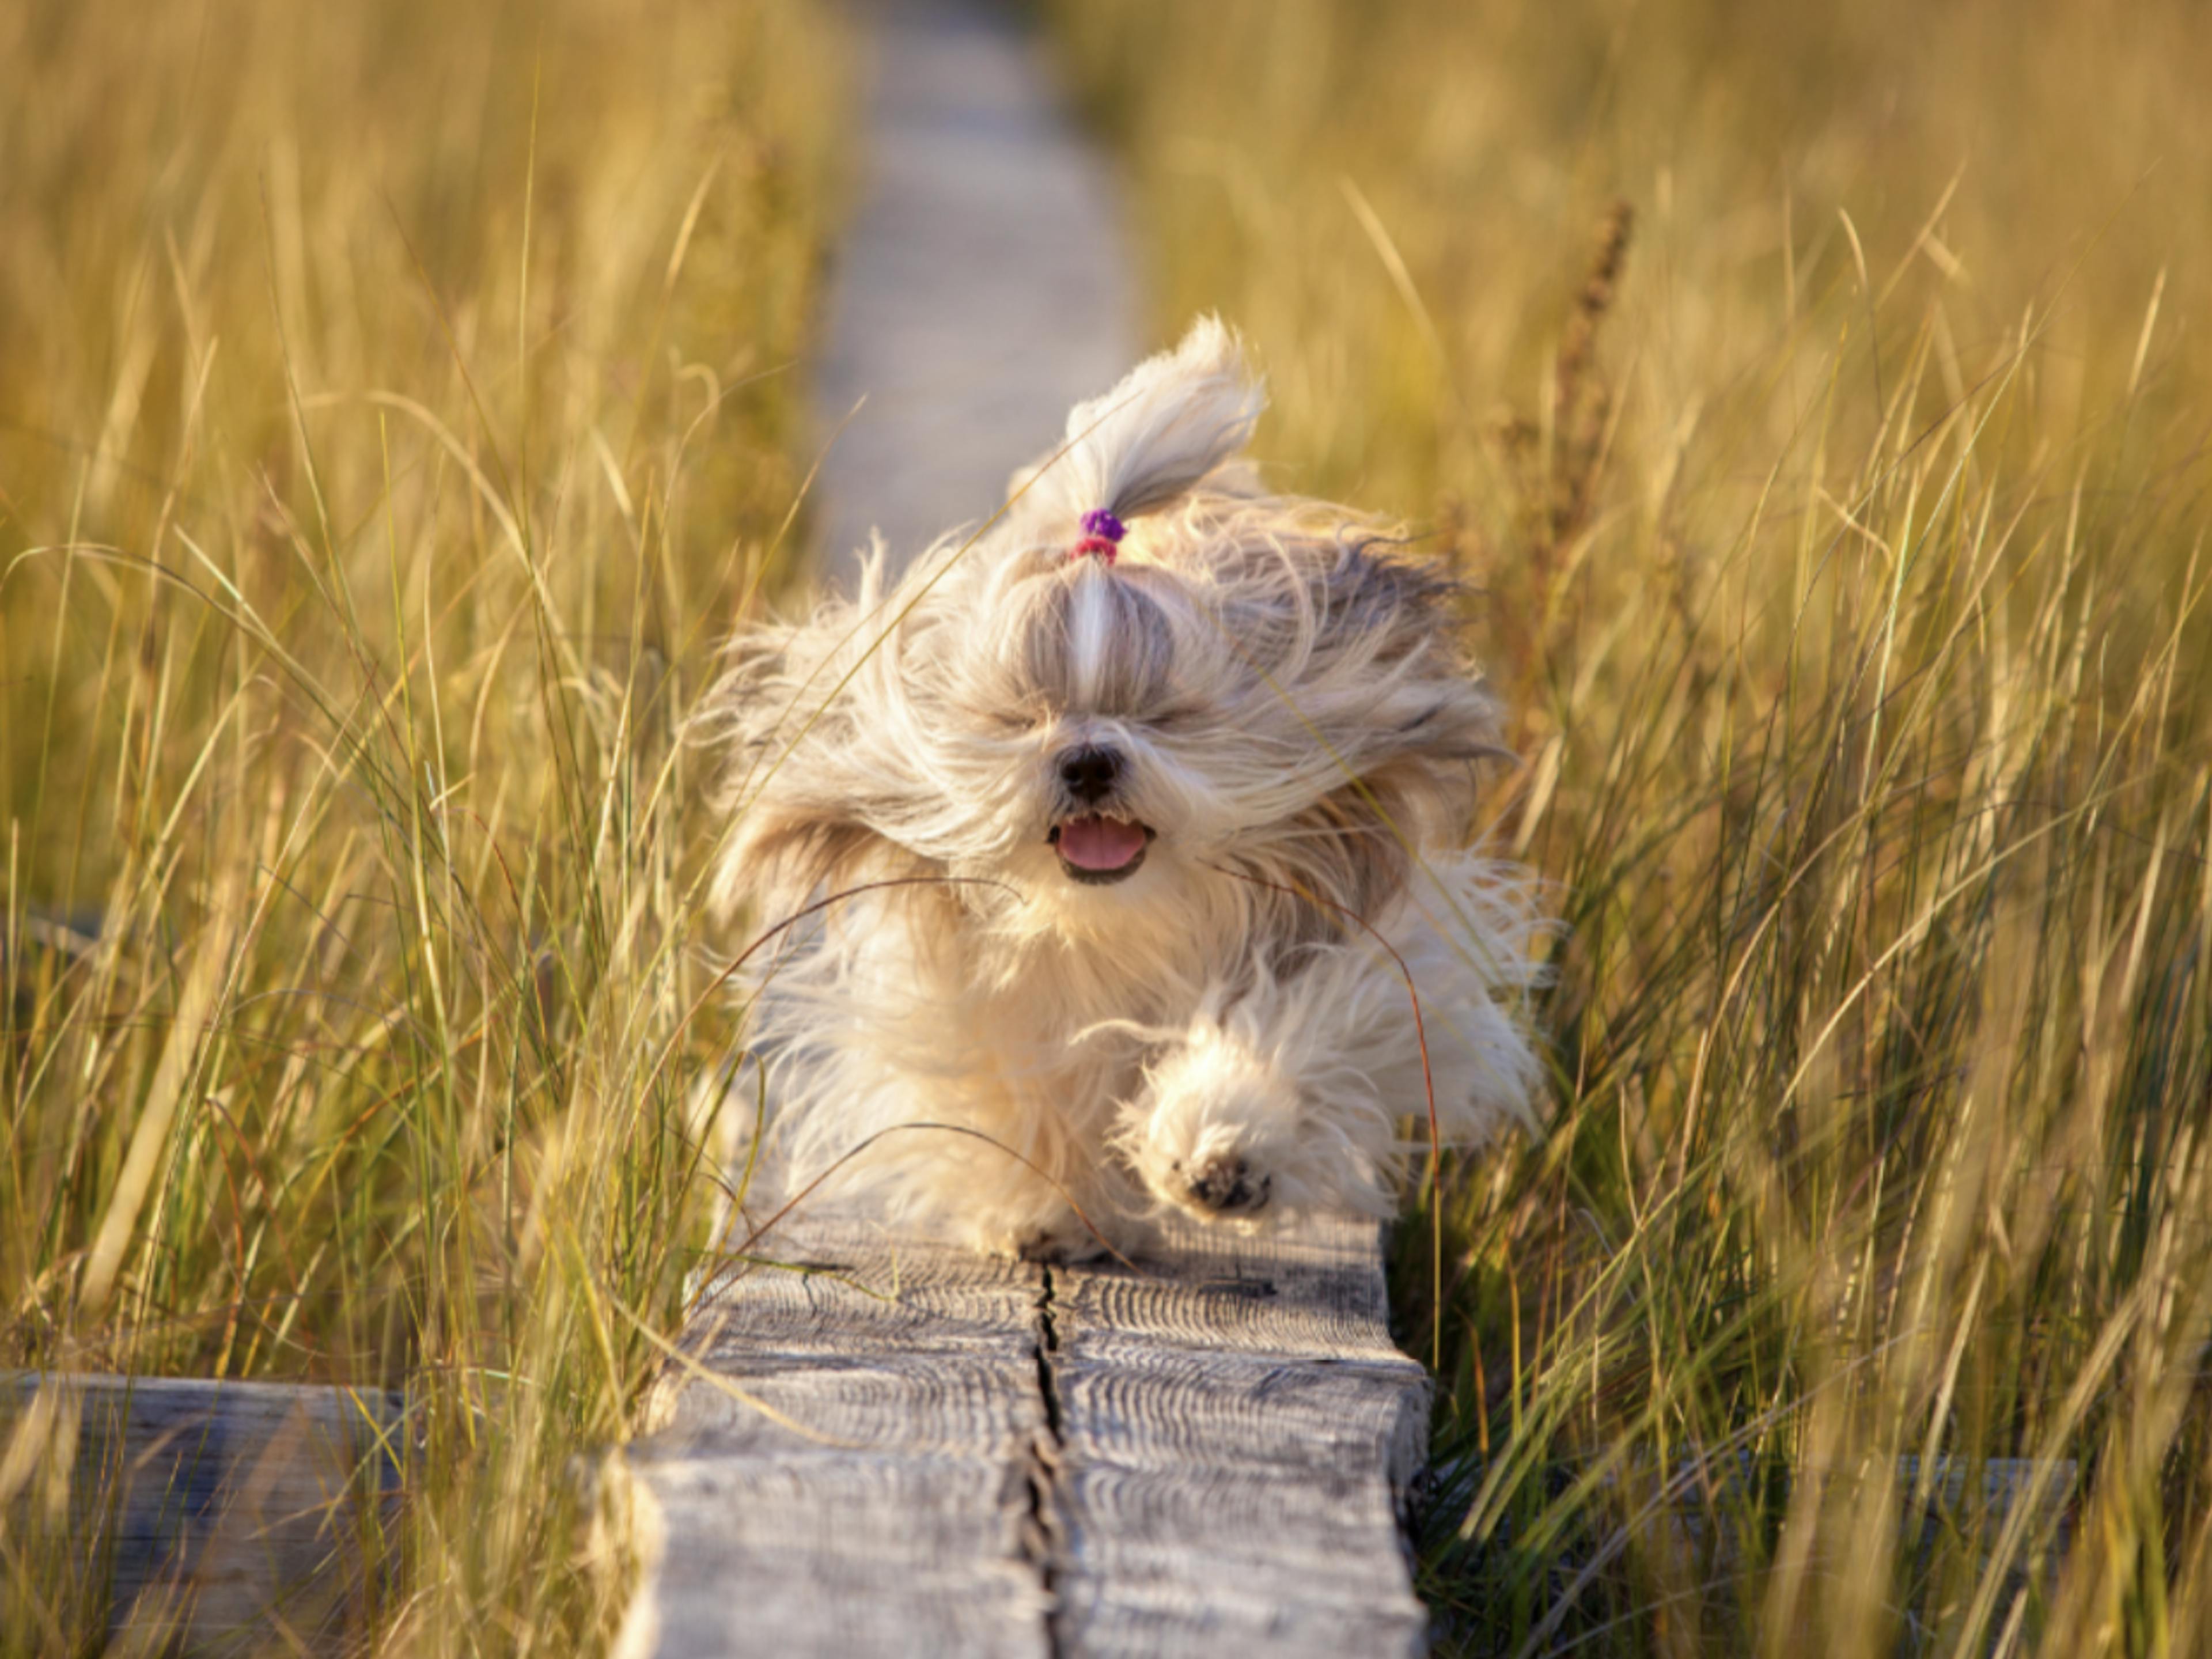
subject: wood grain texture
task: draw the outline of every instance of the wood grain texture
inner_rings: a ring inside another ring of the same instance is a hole
[[[359,1625],[371,1578],[397,1565],[392,1533],[406,1460],[404,1398],[383,1390],[33,1372],[0,1386],[0,1522],[16,1564],[35,1563],[57,1602],[96,1609],[104,1601],[118,1651],[257,1652],[283,1633],[288,1645],[330,1649]]]
[[[1030,1266],[927,1244],[894,1245],[870,1227],[830,1224],[779,1231],[765,1248],[789,1266],[750,1265],[724,1274],[699,1297],[684,1348],[714,1380],[678,1368],[664,1428],[632,1449],[631,1466],[659,1511],[660,1558],[624,1639],[629,1650],[687,1655],[1044,1654],[1048,1607],[1033,1478],[1048,1432],[1036,1361],[1042,1273]]]
[[[625,1641],[629,1652],[673,1655],[959,1653],[1091,1655],[1254,1650],[1289,1655],[1418,1652],[1425,1630],[1401,1541],[1396,1505],[1426,1438],[1426,1373],[1392,1347],[1386,1328],[1379,1237],[1374,1224],[1316,1220],[1285,1235],[1252,1240],[1187,1228],[1137,1269],[1036,1267],[936,1245],[895,1245],[863,1225],[811,1223],[775,1243],[785,1263],[728,1273],[701,1296],[686,1346],[694,1363],[743,1395],[678,1367],[663,1429],[632,1449],[631,1466],[657,1504],[660,1555]]]
[[[1413,1592],[1399,1521],[1406,1486],[1424,1461],[1429,1378],[1389,1341],[1378,1229],[1371,1223],[1316,1218],[1291,1232],[1250,1239],[1188,1226],[1139,1273],[1119,1267],[1053,1271],[1051,1364],[1063,1451],[1059,1498],[1065,1533],[1055,1633],[1064,1653],[1416,1654],[1425,1647],[1426,1616]]]

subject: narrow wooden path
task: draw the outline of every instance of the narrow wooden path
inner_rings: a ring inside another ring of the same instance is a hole
[[[20,1373],[0,1378],[0,1537],[8,1570],[38,1575],[50,1606],[70,1611],[106,1609],[111,1651],[260,1652],[271,1650],[334,1651],[360,1628],[368,1600],[392,1594],[399,1562],[397,1530],[409,1438],[404,1397],[382,1389],[75,1374]]]
[[[861,1223],[793,1219],[703,1291],[665,1397],[665,1426],[631,1450],[659,1555],[623,1633],[625,1655],[1398,1654],[1419,1650],[1425,1630],[1399,1534],[1397,1507],[1426,1442],[1427,1377],[1389,1340],[1378,1237],[1372,1224],[1322,1222],[1265,1243],[1191,1228],[1141,1269],[1046,1267],[890,1237]],[[846,582],[872,527],[901,563],[942,532],[996,510],[1011,472],[1056,442],[1071,405],[1109,386],[1138,357],[1130,270],[1108,173],[1055,110],[1035,44],[988,0],[858,0],[872,63],[866,190],[836,272],[815,405],[830,448],[817,485],[817,572]]]
[[[1408,1654],[1422,1650],[1425,1624],[1401,1540],[1398,1510],[1425,1449],[1429,1380],[1389,1341],[1376,1228],[1320,1219],[1284,1237],[1256,1241],[1191,1226],[1139,1268],[1044,1267],[891,1239],[863,1224],[816,1224],[763,1242],[759,1258],[726,1269],[701,1296],[688,1346],[695,1366],[672,1376],[665,1428],[633,1449],[632,1464],[657,1505],[660,1559],[635,1610],[628,1650],[672,1655]]]
[[[838,252],[814,397],[818,427],[830,443],[816,486],[817,549],[828,576],[848,581],[871,528],[879,529],[898,562],[957,525],[982,520],[1000,505],[1011,472],[1054,446],[1072,404],[1109,388],[1138,359],[1133,281],[1109,172],[1056,109],[1036,43],[1017,28],[1012,9],[984,0],[855,0],[869,81],[864,185],[858,212]]]

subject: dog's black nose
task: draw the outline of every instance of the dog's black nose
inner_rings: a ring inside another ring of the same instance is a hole
[[[1065,754],[1059,762],[1059,773],[1063,784],[1077,799],[1093,805],[1106,797],[1115,787],[1121,769],[1121,758],[1113,749],[1086,745]]]

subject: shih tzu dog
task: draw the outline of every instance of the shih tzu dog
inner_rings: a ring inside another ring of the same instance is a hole
[[[980,533],[945,538],[892,580],[878,544],[853,597],[827,599],[808,620],[741,632],[702,719],[726,762],[717,903],[778,933],[749,989],[749,1074],[730,1097],[778,1192],[833,1204],[986,1249],[1051,1257],[1142,1248],[1158,1216],[1256,1225],[1310,1206],[1386,1214],[1430,1136],[1472,1144],[1529,1109],[1538,1068],[1522,1013],[1538,922],[1521,874],[1470,853],[1477,760],[1497,753],[1492,708],[1459,643],[1454,584],[1370,522],[1336,506],[1267,494],[1238,458],[1264,402],[1231,333],[1211,319],[1069,418],[1066,446],[1017,478],[1009,506]]]

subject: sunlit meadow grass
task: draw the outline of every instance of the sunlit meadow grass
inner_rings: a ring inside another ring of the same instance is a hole
[[[676,731],[717,635],[780,571],[811,447],[800,415],[811,310],[841,149],[843,56],[834,17],[803,5],[413,0],[359,6],[33,0],[0,9],[0,1364],[372,1383],[410,1390],[421,1445],[394,1538],[409,1566],[368,1633],[404,1651],[574,1651],[603,1638],[626,1583],[626,1533],[577,1454],[624,1437],[706,1225],[685,1094],[729,1033],[697,955],[698,766]],[[97,1639],[96,1577],[32,1528],[0,1539],[0,1650],[52,1654]]]
[[[2212,1649],[2204,1346],[2212,1304],[2205,1114],[2212,1073],[2203,489],[2212,270],[2211,21],[2181,4],[1806,8],[1067,0],[1047,7],[1076,82],[1130,163],[1163,334],[1212,305],[1252,333],[1279,405],[1266,445],[1291,483],[1419,517],[1471,577],[1523,765],[1498,781],[1497,836],[1557,884],[1554,1128],[1546,1142],[1448,1171],[1442,1297],[1418,1216],[1397,1273],[1409,1347],[1440,1334],[1446,1375],[1421,1571],[1447,1651],[2184,1654]],[[842,111],[837,42],[820,13],[786,4],[33,4],[0,12],[0,1267],[9,1363],[390,1383],[414,1392],[427,1443],[400,1538],[412,1568],[377,1630],[393,1648],[570,1650],[605,1633],[626,1573],[621,1522],[570,1458],[623,1435],[704,1223],[684,1092],[728,1034],[695,955],[697,757],[673,736],[713,636],[776,573],[808,453],[796,394]],[[89,1627],[86,1588],[16,1538],[0,1556],[0,1647],[51,1652]],[[1617,270],[1589,289],[1603,226],[1617,198],[1636,210]],[[2008,1505],[1978,1501],[1991,1459],[2031,1459]]]
[[[1443,1282],[1433,1281],[1427,1207],[1401,1233],[1395,1297],[1413,1352],[1442,1340],[1437,1479],[1420,1527],[1421,1578],[1446,1652],[2192,1654],[2212,1650],[2212,1441],[2203,1356],[2212,1312],[2212,963],[2203,434],[2212,413],[2210,199],[2212,18],[2184,5],[1767,8],[1662,0],[1637,7],[1290,0],[1046,5],[1069,73],[1128,164],[1163,329],[1215,307],[1253,334],[1277,401],[1261,445],[1287,483],[1411,514],[1466,571],[1522,763],[1498,779],[1494,837],[1547,877],[1566,927],[1541,1009],[1555,1063],[1549,1136],[1445,1173]]]

